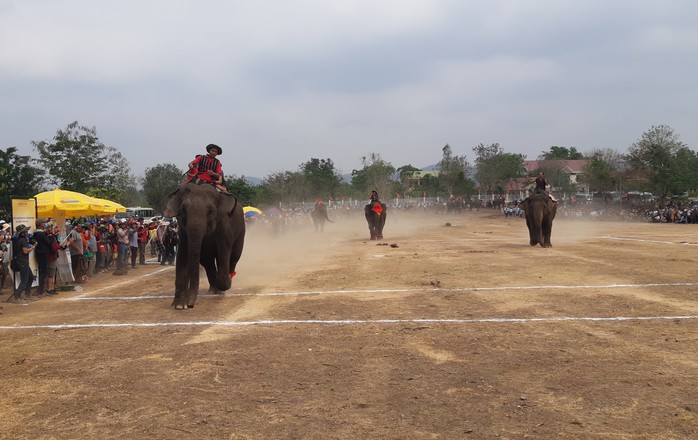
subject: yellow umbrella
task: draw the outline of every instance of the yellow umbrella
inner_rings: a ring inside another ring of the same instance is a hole
[[[102,204],[102,211],[98,214],[113,214],[121,212],[126,212],[126,207],[118,203],[105,199],[95,199]]]
[[[264,213],[259,209],[251,206],[247,206],[242,208],[245,216],[248,216],[261,215]]]
[[[54,189],[56,190],[43,192],[36,195],[37,203],[37,212],[40,217],[57,217],[59,213],[64,214],[67,218],[73,217],[93,215],[104,213],[104,204],[97,199],[80,193],[58,189]]]

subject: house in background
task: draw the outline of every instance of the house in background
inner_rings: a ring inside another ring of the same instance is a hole
[[[523,164],[526,171],[530,177],[535,177],[539,171],[543,171],[548,181],[551,185],[551,191],[562,197],[568,195],[561,191],[564,187],[570,190],[569,195],[580,194],[589,194],[588,184],[580,183],[579,176],[583,173],[583,169],[589,160],[525,160]],[[529,182],[528,178],[511,179],[505,186],[506,201],[522,200],[529,195],[529,189],[533,184]]]
[[[558,191],[563,187],[567,187],[571,186],[575,188],[574,193],[589,193],[589,188],[587,184],[580,183],[579,177],[583,172],[584,167],[588,164],[589,160],[525,160],[523,164],[527,172],[532,176],[539,171],[543,171],[548,181],[551,185],[551,191]]]

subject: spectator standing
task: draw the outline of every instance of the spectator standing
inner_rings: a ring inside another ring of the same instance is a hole
[[[128,232],[128,236],[131,255],[131,265],[134,270],[136,267],[136,260],[137,262],[139,248],[138,243],[138,224],[134,219],[129,225]]]
[[[71,268],[76,282],[81,282],[85,274],[82,272],[82,260],[84,248],[84,242],[82,236],[82,226],[79,222],[75,222],[71,231],[68,237],[69,239],[69,246],[71,258]]]
[[[12,302],[20,302],[30,300],[30,291],[33,280],[33,275],[29,263],[29,255],[35,248],[35,244],[30,243],[27,237],[29,228],[22,224],[16,226],[16,234],[13,240],[13,248],[12,267],[15,272],[19,272],[20,279],[20,283],[11,299]]]
[[[94,275],[96,265],[97,243],[96,237],[94,233],[95,229],[95,223],[88,223],[84,233],[83,238],[85,241],[85,246],[84,253],[83,257],[86,261],[87,270],[86,271],[88,276]]]
[[[36,228],[33,237],[36,242],[36,246],[34,254],[35,256],[38,268],[38,286],[33,295],[36,296],[43,296],[45,293],[46,280],[48,275],[49,254],[51,251],[51,244],[46,228],[49,223],[49,219],[39,219],[35,221]]]
[[[145,258],[146,246],[148,242],[149,234],[148,228],[141,224],[138,229],[138,245],[139,265],[146,265]]]
[[[129,245],[129,240],[126,221],[124,218],[118,225],[118,229],[116,230],[117,244],[117,252],[118,256],[117,263],[117,270],[112,274],[117,275],[127,275],[127,265],[126,261]]]

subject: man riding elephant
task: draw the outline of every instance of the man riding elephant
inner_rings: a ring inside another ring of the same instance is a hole
[[[377,191],[373,190],[370,197],[370,202],[365,207],[365,215],[368,225],[370,233],[370,240],[383,240],[383,229],[385,224],[387,208],[385,204],[380,201]]]

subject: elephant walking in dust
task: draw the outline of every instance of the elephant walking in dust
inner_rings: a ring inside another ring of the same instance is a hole
[[[196,302],[199,288],[199,263],[205,268],[210,287],[209,293],[219,293],[230,288],[235,269],[243,250],[245,231],[245,224],[242,206],[234,195],[220,192],[210,185],[189,183],[179,188],[166,203],[165,215],[169,217],[177,217],[179,228],[179,235],[176,265],[175,297],[173,303],[175,309],[193,308]]]
[[[543,247],[552,247],[551,240],[551,234],[553,222],[557,209],[557,204],[544,192],[536,192],[521,202],[520,207],[525,211],[526,222],[529,232],[531,246],[535,246],[538,244]]]

